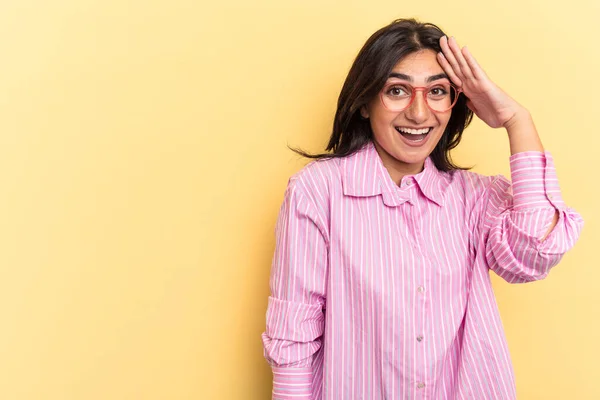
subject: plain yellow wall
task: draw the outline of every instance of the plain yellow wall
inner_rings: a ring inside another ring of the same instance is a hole
[[[555,156],[565,200],[584,215],[586,225],[579,243],[545,281],[515,287],[493,278],[516,371],[519,399],[600,399],[600,289],[598,183],[600,57],[598,50],[600,3],[596,0],[576,0],[554,6],[543,0],[471,1],[258,1],[200,2],[189,0],[15,0],[0,2],[0,378],[0,400],[268,399],[271,391],[271,372],[262,355],[260,335],[264,328],[275,221],[288,177],[306,163],[286,149],[286,142],[316,152],[327,142],[337,95],[354,56],[370,34],[396,17],[412,16],[436,23],[471,49],[490,76],[533,113],[545,145]],[[502,130],[493,131],[476,122],[469,129],[454,156],[480,173],[508,173],[508,142]]]

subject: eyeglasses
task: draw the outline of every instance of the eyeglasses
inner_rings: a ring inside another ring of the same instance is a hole
[[[458,97],[462,90],[449,82],[442,82],[434,83],[426,87],[416,87],[404,82],[393,82],[386,84],[380,94],[380,97],[383,104],[389,111],[398,112],[407,109],[413,102],[416,96],[416,91],[422,91],[425,102],[430,109],[435,112],[444,112],[449,110],[456,104]]]

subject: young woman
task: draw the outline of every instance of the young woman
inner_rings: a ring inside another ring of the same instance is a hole
[[[583,222],[579,214],[565,206],[560,193],[552,157],[544,150],[529,112],[493,83],[487,76],[466,47],[461,48],[453,38],[447,38],[437,26],[410,20],[396,20],[370,37],[355,60],[339,96],[333,131],[326,153],[314,155],[299,153],[316,159],[290,179],[276,227],[276,248],[272,265],[266,329],[262,336],[265,356],[274,371],[273,399],[512,399],[516,398],[513,370],[489,275],[490,269],[510,283],[523,283],[543,279],[577,240]],[[493,128],[504,128],[511,148],[510,164],[512,183],[501,176],[485,177],[453,165],[448,152],[459,143],[474,114]]]

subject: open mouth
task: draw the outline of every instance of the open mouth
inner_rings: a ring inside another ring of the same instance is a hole
[[[424,140],[427,136],[433,129],[432,127],[417,129],[408,128],[400,127],[394,127],[404,138],[413,142],[419,142]]]

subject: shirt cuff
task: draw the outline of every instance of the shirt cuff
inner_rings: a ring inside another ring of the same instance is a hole
[[[273,400],[288,400],[311,399],[312,393],[312,367],[297,368],[295,367],[278,367],[272,366],[273,376]]]
[[[510,164],[513,194],[513,210],[523,210],[539,208],[552,207],[556,209],[564,209],[565,205],[561,195],[553,159],[549,152],[528,151],[514,154],[510,158]]]

